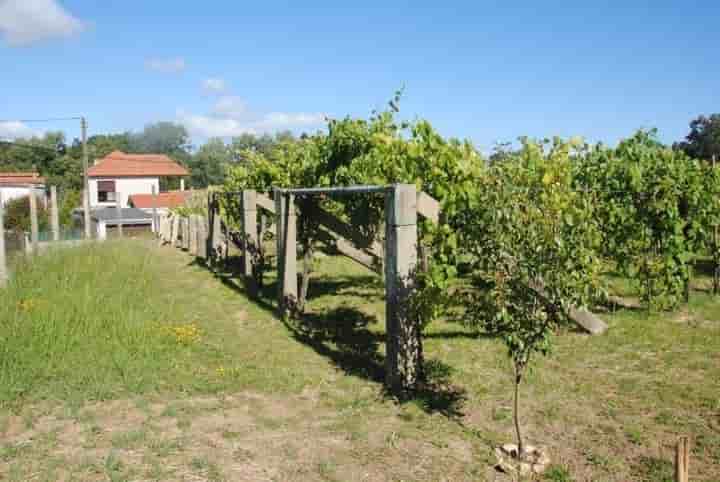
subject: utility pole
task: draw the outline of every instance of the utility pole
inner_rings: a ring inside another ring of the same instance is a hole
[[[81,117],[81,135],[82,145],[83,167],[83,187],[85,194],[83,197],[83,202],[85,238],[87,239],[91,239],[90,222],[90,195],[88,177],[88,163],[87,140],[87,122],[85,117]]]

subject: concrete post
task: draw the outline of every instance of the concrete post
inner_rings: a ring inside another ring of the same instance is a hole
[[[257,287],[255,282],[256,268],[259,251],[257,220],[257,214],[256,191],[252,190],[243,190],[242,195],[243,227],[243,272],[247,286],[252,297],[257,294]]]
[[[51,221],[53,241],[58,242],[60,239],[59,215],[58,206],[57,191],[56,186],[51,186],[50,190],[51,196]]]
[[[180,191],[185,191],[185,180],[186,179],[182,178],[180,180]]]
[[[116,192],[116,224],[117,234],[119,238],[123,237],[122,213],[121,198],[122,197],[120,192]]]
[[[175,214],[172,217],[172,222],[170,240],[170,245],[173,247],[179,247],[179,239],[180,219],[179,215]]]
[[[182,219],[183,223],[183,235],[182,246],[184,250],[188,251],[190,248],[190,226],[188,217],[185,217]]]
[[[153,201],[152,214],[152,227],[154,235],[160,239],[160,243],[162,242],[161,235],[160,237],[159,221],[157,213],[157,205],[158,201],[157,190],[155,186],[156,185],[152,185],[152,197]]]
[[[6,286],[8,278],[9,278],[8,273],[7,260],[5,246],[4,214],[4,209],[2,196],[2,192],[0,192],[0,288]]]
[[[417,262],[417,197],[415,185],[393,185],[386,195],[386,330],[387,334],[386,363],[386,385],[396,392],[412,389],[418,380],[421,369],[421,336],[419,322],[408,313],[408,301],[413,289],[413,277]]]
[[[192,215],[193,221],[192,225],[193,227],[193,235],[192,237],[193,241],[193,245],[192,254],[198,257],[200,250],[199,251],[200,237],[200,229],[201,219],[199,215]]]
[[[211,228],[212,232],[213,248],[213,256],[224,256],[224,253],[219,252],[223,246],[223,238],[219,207],[217,200],[214,207],[213,219]]]
[[[89,209],[89,193],[87,189],[83,189],[83,221],[85,233],[85,239],[91,239],[92,237],[90,222]],[[86,211],[89,215],[84,215]]]
[[[204,216],[198,215],[198,221],[197,225],[198,227],[197,256],[207,261],[208,257],[207,242],[207,221]]]
[[[29,198],[30,207],[31,227],[31,249],[33,254],[38,254],[39,234],[38,220],[37,203],[37,199],[36,194],[34,189],[31,188]]]
[[[294,196],[290,194],[283,194],[279,189],[275,189],[274,194],[277,230],[276,230],[278,274],[278,307],[280,316],[285,317],[291,314],[297,301],[297,253],[296,230],[296,216],[294,202]]]

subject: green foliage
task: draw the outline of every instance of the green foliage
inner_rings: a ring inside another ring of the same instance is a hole
[[[600,289],[600,262],[597,252],[602,239],[595,215],[593,196],[573,188],[574,157],[577,153],[578,144],[555,139],[551,144],[523,140],[523,148],[500,163],[490,166],[479,184],[475,187],[462,232],[464,247],[473,252],[476,290],[470,296],[466,320],[503,339],[519,373],[528,365],[534,353],[548,353],[553,332],[558,325],[567,322],[570,306],[586,306]]]
[[[82,192],[77,190],[65,191],[60,201],[59,212],[59,219],[60,225],[66,228],[72,228],[74,224],[73,217],[73,210],[81,206],[82,202]]]
[[[714,155],[717,162],[720,162],[720,114],[713,114],[709,116],[701,115],[690,122],[690,131],[683,142],[677,143],[674,147],[683,151],[690,157],[707,161],[711,163]]]
[[[203,188],[213,185],[219,185],[223,183],[225,178],[225,170],[232,160],[231,149],[219,138],[213,138],[199,148],[197,152],[189,159],[188,164],[191,173],[190,180],[190,184],[196,188]]]
[[[180,206],[171,209],[170,211],[182,217],[187,217],[191,215],[198,215],[207,216],[208,210],[208,191],[202,190],[197,191],[192,191],[187,200]]]
[[[474,181],[482,171],[482,159],[470,143],[444,139],[425,120],[412,123],[395,121],[395,114],[400,97],[399,91],[391,102],[390,109],[372,115],[369,120],[349,118],[328,121],[327,133],[281,143],[267,153],[245,149],[241,157],[246,161],[229,169],[225,190],[233,192],[248,188],[267,193],[272,187],[309,187],[361,185],[387,185],[397,183],[410,183],[439,200],[444,214],[443,222],[438,225],[423,221],[419,224],[422,263],[415,275],[417,288],[410,307],[423,327],[441,312],[451,279],[456,275],[456,264],[460,254],[455,229],[461,225],[466,214],[464,208],[475,185]],[[384,222],[384,197],[375,195],[360,195],[334,199],[322,197],[309,197],[297,200],[300,211],[299,239],[310,250],[316,227],[301,212],[311,212],[317,206],[321,206],[349,222],[370,242],[383,236]],[[225,197],[224,209],[238,217],[237,198]]]
[[[31,228],[30,207],[30,199],[28,195],[24,197],[16,198],[11,200],[5,204],[4,219],[5,228],[10,231],[23,232],[29,232]],[[47,231],[49,228],[49,214],[41,200],[39,198],[37,203],[38,221],[38,225],[39,231]]]
[[[588,152],[578,172],[578,187],[594,192],[597,197],[597,214],[602,223],[604,236],[603,254],[615,262],[619,272],[638,282],[644,300],[653,308],[673,308],[682,301],[689,278],[694,253],[707,242],[706,223],[713,217],[708,210],[716,201],[707,197],[708,182],[715,178],[707,178],[698,162],[691,159],[681,152],[664,147],[656,140],[655,131],[639,131],[632,137],[623,141],[614,149],[597,146]]]

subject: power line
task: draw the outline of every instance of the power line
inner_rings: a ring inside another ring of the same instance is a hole
[[[32,149],[36,149],[45,151],[49,151],[53,152],[57,154],[62,150],[58,147],[53,148],[51,147],[42,146],[27,144],[20,143],[8,141],[0,141],[0,146],[21,147]]]
[[[83,117],[78,116],[76,117],[59,117],[55,118],[33,119],[0,119],[0,123],[6,123],[15,122],[28,123],[51,122],[62,121],[81,120]]]

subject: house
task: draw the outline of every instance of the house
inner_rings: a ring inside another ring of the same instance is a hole
[[[42,199],[45,199],[45,179],[36,172],[0,172],[0,192],[2,195],[2,202],[4,206],[7,202],[13,199],[29,196],[32,190],[38,195],[42,193]]]
[[[142,210],[148,213],[152,213],[154,207],[160,215],[165,215],[169,210],[182,205],[190,198],[191,191],[167,191],[154,196],[151,194],[134,194],[129,197],[129,206],[135,208]]]
[[[181,190],[184,190],[184,177],[189,175],[188,170],[165,155],[159,154],[129,154],[119,151],[114,151],[103,158],[96,160],[94,165],[87,170],[88,178],[91,209],[114,207],[116,203],[116,193],[120,193],[120,207],[127,207],[131,196],[141,194],[152,194],[154,188],[156,193],[160,193],[160,178],[181,177]]]

